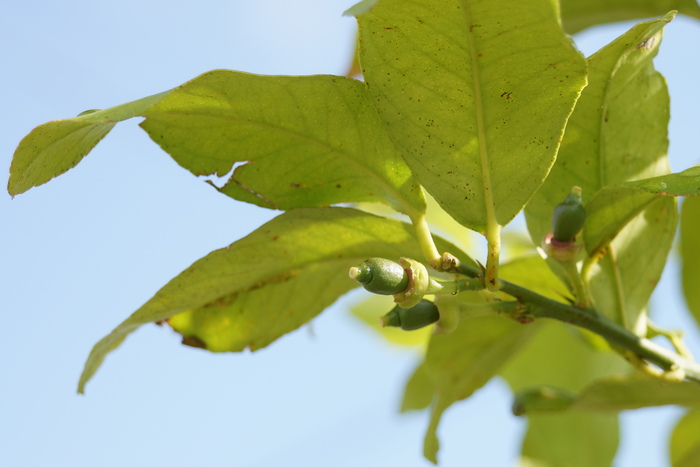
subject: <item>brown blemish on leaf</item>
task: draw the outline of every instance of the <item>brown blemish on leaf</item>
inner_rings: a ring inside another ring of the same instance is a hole
[[[195,336],[183,336],[181,344],[197,348],[206,349],[206,343],[197,337]]]

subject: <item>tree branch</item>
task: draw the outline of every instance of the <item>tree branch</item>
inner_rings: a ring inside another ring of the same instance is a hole
[[[700,382],[700,364],[684,357],[663,347],[648,339],[638,336],[602,315],[591,311],[550,299],[530,290],[505,280],[501,280],[501,291],[513,297],[521,303],[526,305],[526,309],[516,311],[510,314],[524,322],[526,317],[537,318],[547,318],[554,319],[586,329],[599,335],[605,339],[612,345],[626,350],[643,360],[654,364],[666,372],[680,373],[686,378],[693,381]],[[483,279],[483,271],[461,263],[458,259],[449,255],[443,255],[442,267],[444,271],[461,274],[470,277]]]

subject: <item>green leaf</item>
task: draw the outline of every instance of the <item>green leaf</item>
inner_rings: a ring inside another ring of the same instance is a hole
[[[575,467],[610,466],[615,456],[619,440],[618,420],[616,416],[607,414],[566,412],[554,414],[539,414],[528,417],[529,422],[528,429],[523,443],[522,454],[526,462],[539,467]]]
[[[536,389],[530,389],[521,392],[516,400],[520,412],[528,414],[558,410],[601,412],[612,412],[667,405],[678,405],[692,407],[700,407],[700,386],[697,382],[681,381],[665,381],[638,373],[633,374],[604,376],[593,381],[576,394],[556,387],[542,386]]]
[[[265,347],[281,336],[294,330],[309,321],[330,305],[340,296],[356,286],[345,280],[343,273],[355,263],[351,260],[310,264],[300,269],[293,269],[256,286],[250,290],[236,292],[200,307],[173,316],[167,320],[172,328],[183,336],[183,343],[215,352],[237,352],[249,348],[252,352]]]
[[[600,411],[618,411],[673,404],[694,407],[700,407],[700,383],[687,381],[675,382],[664,381],[641,374],[636,373],[631,375],[616,375],[594,381],[579,393],[576,399],[569,408],[573,410]]]
[[[612,188],[596,196],[601,189],[631,181],[663,175],[669,172],[667,157],[668,138],[669,98],[664,78],[654,70],[652,60],[658,50],[664,26],[674,17],[671,13],[660,19],[639,24],[589,58],[589,84],[584,90],[568,123],[556,163],[542,187],[525,209],[528,228],[536,244],[550,231],[553,208],[570,192],[572,186],[581,186],[589,219],[584,227],[584,236],[589,254],[588,264],[591,292],[598,309],[627,328],[643,333],[645,306],[660,275],[672,242],[676,219],[675,208],[670,198],[651,201],[653,196],[640,189]],[[592,267],[604,245],[609,245],[599,267]],[[595,195],[597,199],[596,203],[589,202]],[[616,241],[608,243],[616,235]]]
[[[596,267],[592,267],[590,286],[597,307],[606,315],[639,335],[644,335],[646,331],[647,304],[652,293],[661,276],[675,235],[677,212],[674,197],[655,197],[652,203],[643,212],[632,219],[617,235],[612,243],[608,246],[606,255]]]
[[[233,172],[219,191],[236,199],[268,208],[285,210],[300,207],[314,207],[346,202],[385,202],[403,213],[424,212],[425,203],[421,189],[390,139],[366,92],[366,85],[360,81],[336,76],[263,76],[224,70],[216,70],[204,74],[176,89],[145,113],[146,120],[140,126],[181,165],[196,175],[217,175],[221,177]]]
[[[677,424],[672,433],[670,441],[670,459],[672,467],[694,467],[700,464],[700,410],[691,410],[684,415]]]
[[[661,40],[663,27],[673,18],[671,14],[660,19],[636,25],[626,33],[600,50],[588,59],[589,70],[588,85],[583,91],[568,122],[557,160],[544,184],[533,197],[525,210],[528,228],[534,243],[538,245],[551,228],[551,216],[556,205],[565,199],[573,186],[582,187],[584,204],[601,189],[609,185],[618,185],[624,182],[668,174],[669,170],[667,159],[669,108],[668,90],[663,76],[654,70],[652,60],[657,53]]]
[[[621,186],[607,186],[596,193],[586,206],[587,217],[583,234],[586,249],[590,256],[596,255],[603,251],[629,222],[656,201],[658,197],[640,189]]]
[[[530,0],[517,2],[464,0],[434,1],[383,0],[359,18],[361,63],[369,91],[392,136],[419,181],[447,212],[462,224],[480,232],[496,224],[505,225],[518,213],[542,182],[554,160],[566,121],[585,82],[585,63],[561,30],[550,0]]]
[[[698,232],[700,232],[700,198],[689,198],[684,200],[682,205],[680,227],[680,249],[682,265],[682,283],[683,291],[688,308],[694,317],[697,323],[700,324],[700,242],[698,242]]]
[[[22,140],[14,153],[8,185],[8,192],[14,196],[44,183],[76,166],[118,122],[141,115],[144,111],[167,95],[169,91],[103,110],[86,112],[77,117],[49,122],[37,127]]]
[[[642,180],[637,180],[625,183],[625,185],[639,188],[653,194],[664,196],[700,196],[700,166],[695,166],[680,172]]]
[[[560,0],[562,23],[565,30],[571,34],[578,32],[591,26],[618,21],[625,21],[660,16],[672,10],[677,10],[681,13],[696,18],[700,18],[700,8],[695,0],[564,0]]]
[[[462,320],[455,332],[449,335],[434,335],[430,342],[424,363],[426,371],[431,375],[436,398],[433,403],[430,422],[425,438],[424,456],[436,464],[439,446],[437,431],[440,419],[445,410],[453,403],[467,398],[490,380],[504,362],[508,360],[536,332],[537,326],[524,326],[496,315],[489,315]],[[418,397],[412,394],[413,399]]]
[[[476,314],[464,320],[468,314],[463,309],[461,322],[454,333],[447,335],[433,335],[424,362],[409,382],[404,397],[404,405],[414,409],[422,408],[427,401],[433,400],[430,423],[425,438],[424,453],[427,458],[435,463],[439,445],[437,430],[442,414],[453,403],[467,398],[491,379],[506,361],[519,354],[521,349],[539,329],[539,325],[533,324],[525,326],[493,314]],[[502,277],[517,282],[530,278],[528,285],[547,295],[561,299],[560,292],[565,292],[563,285],[548,269],[541,258],[534,257],[508,263],[502,267]],[[475,293],[462,293],[457,295],[462,307],[472,306],[482,309],[488,306],[483,297]],[[432,382],[425,381],[428,374]],[[430,395],[420,391],[432,391]]]
[[[168,283],[147,302],[94,347],[87,361],[79,383],[79,392],[83,392],[85,385],[99,367],[107,354],[118,347],[126,336],[143,324],[168,319],[180,313],[189,312],[189,316],[173,321],[193,333],[187,335],[189,343],[201,343],[215,350],[238,350],[246,346],[257,349],[295,328],[318,313],[339,295],[358,284],[347,277],[348,268],[370,257],[422,256],[411,225],[346,208],[309,208],[294,210],[277,217],[244,238],[199,260]],[[473,264],[472,260],[452,245],[436,239],[438,245]]]
[[[591,379],[616,373],[627,369],[627,363],[617,355],[609,351],[602,351],[592,345],[587,337],[588,333],[556,321],[542,320],[538,334],[498,372],[507,380],[515,394],[543,386],[558,388],[563,394],[575,393],[588,384]],[[609,465],[615,454],[618,442],[617,416],[605,414],[566,413],[528,415],[528,427],[523,447],[523,455],[534,465],[555,466],[570,466]],[[524,407],[525,414],[532,407]]]
[[[369,11],[377,2],[379,0],[362,0],[350,8],[346,10],[343,14],[345,16],[358,16]]]
[[[432,378],[425,364],[426,363],[420,363],[406,384],[405,390],[401,405],[401,412],[406,412],[416,410],[422,410],[428,408],[432,402],[435,392],[435,386]]]

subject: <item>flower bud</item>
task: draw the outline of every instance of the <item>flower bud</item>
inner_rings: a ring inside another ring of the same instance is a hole
[[[358,266],[350,268],[349,272],[349,276],[361,284],[368,291],[376,294],[385,295],[391,295],[405,291],[409,284],[409,276],[402,266],[395,262],[382,258],[371,258],[366,260]]]
[[[571,242],[582,229],[586,218],[586,213],[583,206],[581,193],[582,191],[580,187],[575,186],[571,188],[571,192],[564,201],[555,207],[552,218],[552,229],[553,237],[556,241],[563,242]]]
[[[403,308],[397,305],[388,313],[380,318],[382,327],[399,327],[404,330],[416,330],[434,323],[440,318],[440,314],[435,304],[428,300],[420,300],[416,305],[410,308]]]

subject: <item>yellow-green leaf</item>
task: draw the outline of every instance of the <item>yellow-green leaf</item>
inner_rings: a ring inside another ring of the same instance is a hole
[[[404,256],[421,257],[421,251],[411,225],[347,208],[304,208],[294,210],[277,217],[242,239],[199,260],[168,283],[140,308],[95,345],[87,361],[79,383],[80,392],[99,367],[107,354],[118,347],[126,336],[143,324],[168,319],[180,313],[189,313],[185,317],[173,319],[190,343],[200,343],[217,351],[261,348],[316,315],[345,291],[358,285],[348,277],[348,269],[367,258],[376,256],[394,258]],[[437,245],[474,264],[469,258],[452,245],[437,239]]]
[[[166,92],[104,110],[85,112],[77,117],[49,122],[37,127],[22,140],[14,153],[7,190],[13,196],[45,183],[74,167],[107,135],[117,122],[141,115],[146,109],[162,99],[169,92]]]
[[[696,409],[688,412],[680,419],[672,433],[670,441],[670,458],[672,467],[695,467],[700,465],[700,410]]]
[[[669,100],[665,79],[654,69],[652,61],[658,50],[664,26],[673,19],[673,13],[659,19],[639,24],[589,58],[589,84],[584,90],[568,123],[556,163],[542,187],[524,210],[531,236],[537,244],[550,231],[553,208],[570,192],[572,185],[581,187],[588,217],[584,230],[590,266],[587,272],[596,306],[605,314],[629,329],[643,333],[646,303],[661,273],[672,242],[677,217],[672,198],[660,197],[643,207],[654,196],[641,190],[611,188],[607,195],[600,194],[599,202],[590,202],[601,189],[631,181],[659,176],[669,173],[667,157],[668,138]],[[601,248],[607,245],[606,254],[599,267],[593,267]],[[615,201],[616,190],[620,190],[626,198]],[[614,205],[606,205],[605,200],[615,200]]]
[[[666,196],[700,196],[700,166],[695,166],[680,172],[647,179],[633,181],[625,183],[625,185],[638,188],[657,195]]]
[[[677,10],[683,14],[700,19],[700,8],[695,0],[568,0],[559,0],[563,27],[568,32],[572,34],[592,26],[611,22],[632,20],[660,16],[672,10]]]
[[[525,461],[532,465],[540,467],[597,467],[610,466],[615,456],[619,440],[619,429],[617,415],[590,413],[567,412],[563,413],[533,415],[528,417],[528,430],[523,441],[522,454]]]
[[[285,210],[300,207],[315,207],[347,202],[386,202],[395,209],[407,213],[424,212],[425,203],[421,189],[390,139],[366,92],[366,85],[359,81],[339,76],[264,76],[225,70],[216,70],[204,74],[176,89],[145,113],[146,120],[140,126],[181,165],[196,175],[227,176],[219,191],[236,199],[269,208]]]
[[[554,160],[566,121],[585,82],[585,63],[561,28],[551,0],[502,1],[492,0],[451,0],[439,2],[427,0],[383,0],[359,17],[361,63],[370,94],[392,137],[420,182],[447,212],[462,224],[480,232],[495,224],[505,225],[518,213],[542,182]]]
[[[680,244],[682,267],[682,283],[684,296],[689,309],[694,317],[696,322],[700,324],[700,241],[698,241],[698,234],[700,231],[700,198],[689,198],[684,200],[682,206],[680,226]]]

